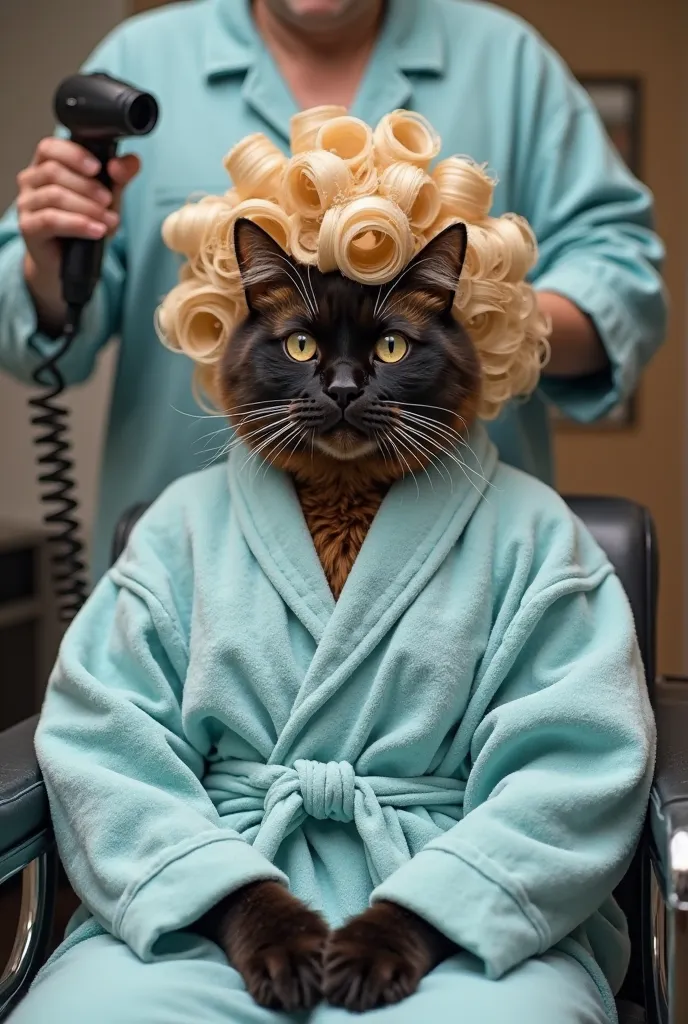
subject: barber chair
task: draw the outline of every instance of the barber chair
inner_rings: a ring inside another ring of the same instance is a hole
[[[688,962],[682,969],[676,958],[676,943],[688,930],[688,685],[665,682],[655,686],[657,567],[657,545],[651,518],[645,509],[621,498],[569,498],[570,509],[585,523],[612,562],[632,604],[649,690],[657,718],[659,741],[656,771],[645,831],[632,864],[616,895],[628,919],[632,950],[632,962],[618,1001],[620,1024],[684,1024],[688,1021],[682,1001],[681,974],[688,980]],[[0,734],[0,885],[22,872],[22,904],[14,948],[0,980],[0,1021],[4,1020],[26,992],[44,960],[49,945],[57,884],[57,855],[46,794],[34,753],[33,737],[37,721],[36,716]],[[114,539],[112,555],[115,560],[126,544],[129,533],[146,506],[133,508],[120,522]],[[2,685],[13,686],[14,680],[2,680]]]

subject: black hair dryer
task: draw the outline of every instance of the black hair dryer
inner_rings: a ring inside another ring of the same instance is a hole
[[[61,342],[48,355],[32,344],[40,360],[31,376],[41,390],[29,400],[32,424],[37,430],[35,441],[38,452],[40,499],[46,510],[44,517],[52,550],[53,579],[60,620],[66,624],[74,617],[86,599],[88,584],[73,470],[69,432],[69,409],[57,401],[65,387],[59,364],[78,331],[82,310],[91,298],[100,275],[105,241],[67,238],[62,240],[61,281],[67,312]],[[89,150],[102,165],[97,179],[107,187],[112,187],[106,165],[116,155],[118,142],[121,138],[148,135],[157,123],[159,111],[156,98],[104,73],[74,75],[63,81],[55,93],[54,108],[58,120],[69,130],[72,140]]]
[[[63,81],[55,92],[54,109],[58,121],[70,131],[71,139],[91,152],[102,165],[97,179],[109,189],[112,183],[107,171],[107,164],[116,154],[118,141],[126,137],[148,135],[157,124],[159,112],[158,103],[153,96],[103,73],[73,75]],[[90,299],[100,274],[104,245],[104,240],[65,239],[63,244],[62,273],[63,297],[69,309],[67,332],[75,335],[82,309]]]

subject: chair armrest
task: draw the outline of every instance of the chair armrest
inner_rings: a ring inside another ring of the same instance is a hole
[[[688,910],[688,682],[659,682],[657,690],[655,705],[658,739],[656,770],[650,805],[650,829],[653,857],[666,902],[673,909]]]
[[[0,859],[29,841],[51,825],[47,796],[34,749],[34,736],[39,716],[34,716],[0,734]]]

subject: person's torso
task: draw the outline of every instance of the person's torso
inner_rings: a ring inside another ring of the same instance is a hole
[[[203,417],[191,391],[192,367],[186,358],[172,355],[159,342],[154,327],[155,308],[176,281],[180,260],[165,248],[160,232],[164,218],[194,194],[221,193],[231,187],[222,159],[235,142],[259,130],[287,151],[289,119],[297,110],[284,82],[254,33],[246,0],[205,0],[178,6],[131,23],[127,30],[125,77],[159,97],[161,119],[155,133],[129,146],[141,154],[144,169],[126,193],[123,212],[127,276],[119,357],[106,450],[94,570],[97,577],[105,570],[111,535],[121,511],[139,501],[152,499],[172,480],[211,461],[220,445],[210,434],[219,424]],[[351,111],[373,125],[387,111],[403,106],[427,115],[443,139],[442,155],[465,154],[488,165],[499,180],[492,212],[497,215],[523,205],[515,185],[515,167],[520,157],[518,81],[521,25],[485,6],[446,0],[407,3],[393,0],[381,37]],[[509,407],[489,429],[503,460],[549,481],[552,473],[546,409],[537,395],[530,401]]]

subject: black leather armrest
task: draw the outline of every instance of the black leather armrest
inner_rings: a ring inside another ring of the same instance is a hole
[[[0,857],[16,849],[49,826],[50,820],[47,797],[34,749],[34,737],[38,715],[0,733]]]
[[[127,544],[131,532],[138,521],[147,509],[149,507],[148,503],[138,503],[125,511],[117,523],[111,549],[111,564],[115,563],[123,552]]]
[[[657,689],[655,707],[658,735],[657,763],[650,807],[650,821],[653,852],[665,897],[671,906],[688,910],[688,682],[668,684],[659,682]]]

